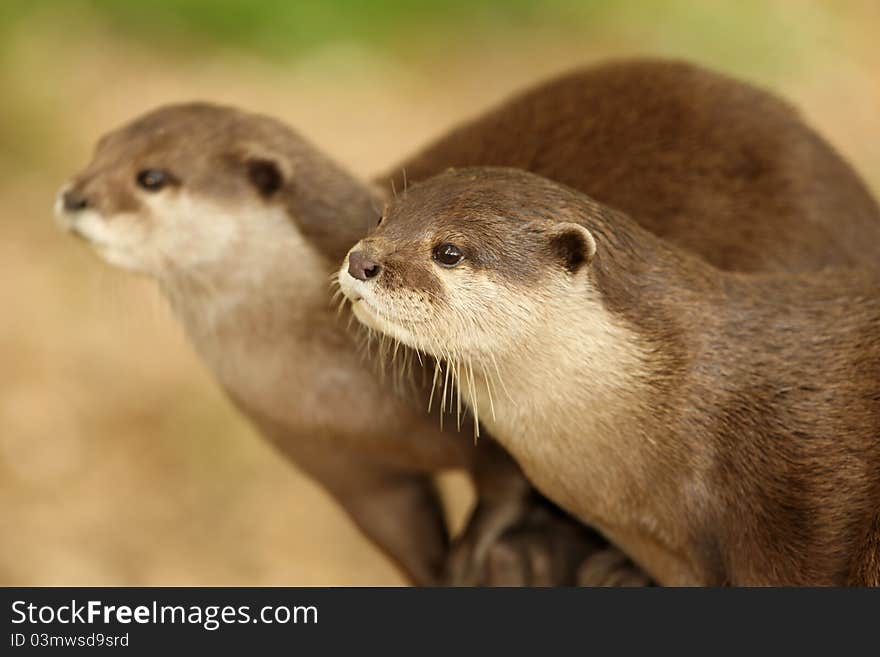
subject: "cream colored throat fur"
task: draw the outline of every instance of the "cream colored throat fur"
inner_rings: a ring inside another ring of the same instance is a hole
[[[584,500],[584,469],[596,460],[592,454],[598,449],[617,455],[615,459],[629,460],[623,440],[628,432],[634,401],[639,399],[639,381],[644,365],[639,343],[632,332],[608,314],[597,301],[545,303],[533,310],[536,319],[529,334],[502,352],[472,356],[474,381],[456,380],[470,406],[474,407],[482,422],[518,457],[528,471],[530,463],[543,464],[536,474],[564,505],[584,515],[599,513],[601,500]],[[464,372],[462,368],[452,367],[453,374]],[[605,476],[599,471],[594,478]]]
[[[229,201],[220,204],[181,190],[166,190],[154,195],[143,194],[140,210],[106,217],[91,209],[73,214],[58,213],[63,226],[82,235],[110,264],[155,277],[194,346],[224,386],[238,399],[280,422],[294,416],[298,423],[319,427],[333,422],[325,397],[346,384],[349,368],[333,357],[332,336],[320,341],[311,327],[332,315],[327,278],[328,266],[305,241],[282,207],[259,201]],[[301,372],[324,371],[321,383],[300,385]]]
[[[236,219],[262,224],[251,229],[244,225],[234,239],[230,252],[216,265],[209,264],[185,270],[169,267],[159,277],[160,284],[200,355],[205,359],[223,385],[241,401],[283,424],[292,416],[301,424],[318,428],[335,423],[325,399],[331,390],[348,384],[348,367],[339,364],[337,377],[334,373],[337,365],[331,337],[319,338],[311,328],[332,315],[325,264],[302,239],[285,213],[273,210],[261,213],[251,213]],[[324,372],[321,381],[300,381],[303,372]],[[330,326],[331,335],[335,322],[327,321]]]
[[[676,498],[675,492],[653,489],[651,472],[662,459],[652,458],[660,448],[652,431],[644,428],[650,416],[644,406],[649,397],[644,384],[650,366],[648,353],[635,333],[603,308],[597,298],[550,301],[533,311],[540,320],[533,323],[534,330],[527,340],[489,359],[474,357],[473,381],[455,381],[488,430],[513,455],[535,486],[559,505],[600,530],[654,575],[666,581],[690,579],[680,546],[654,521],[669,498]]]

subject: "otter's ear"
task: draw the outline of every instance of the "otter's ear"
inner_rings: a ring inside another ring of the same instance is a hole
[[[549,232],[549,237],[551,252],[557,257],[564,268],[571,273],[578,271],[581,266],[589,264],[596,252],[596,243],[590,231],[578,224],[572,223],[561,223],[552,227]]]
[[[267,198],[272,196],[281,188],[284,183],[284,178],[281,169],[274,160],[265,158],[250,158],[245,162],[248,179],[262,197]]]

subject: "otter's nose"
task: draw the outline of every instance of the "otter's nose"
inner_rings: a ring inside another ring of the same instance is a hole
[[[72,212],[76,212],[85,209],[88,205],[87,199],[81,194],[69,189],[62,194],[62,204],[65,211]]]
[[[381,270],[381,266],[377,263],[371,260],[361,251],[356,251],[349,254],[349,264],[348,271],[351,276],[361,281],[365,281],[378,275]]]

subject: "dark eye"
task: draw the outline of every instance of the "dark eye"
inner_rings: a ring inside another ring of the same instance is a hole
[[[168,184],[170,176],[164,171],[156,169],[147,169],[138,173],[137,178],[137,182],[139,186],[148,191],[154,192],[160,190]]]
[[[433,259],[439,264],[445,267],[455,267],[464,259],[464,255],[458,247],[452,244],[444,244],[434,248],[432,255]]]
[[[378,219],[377,223],[377,227],[381,224],[384,218],[384,215],[381,215]]]

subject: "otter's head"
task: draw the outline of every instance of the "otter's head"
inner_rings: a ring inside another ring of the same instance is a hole
[[[56,214],[64,227],[91,244],[105,260],[120,267],[161,277],[182,273],[213,275],[217,272],[258,275],[253,263],[285,248],[288,259],[297,259],[297,249],[338,258],[344,251],[334,240],[346,240],[345,249],[363,234],[364,223],[373,215],[368,191],[285,126],[274,119],[204,102],[161,107],[104,136],[98,143],[91,163],[63,187],[56,202]]]
[[[453,169],[413,188],[387,206],[385,214],[374,232],[351,249],[337,277],[359,320],[367,326],[438,357],[482,356],[514,348],[537,335],[552,311],[570,295],[590,290],[589,266],[597,248],[591,231],[574,221],[579,218],[573,193],[540,177],[510,169]]]

